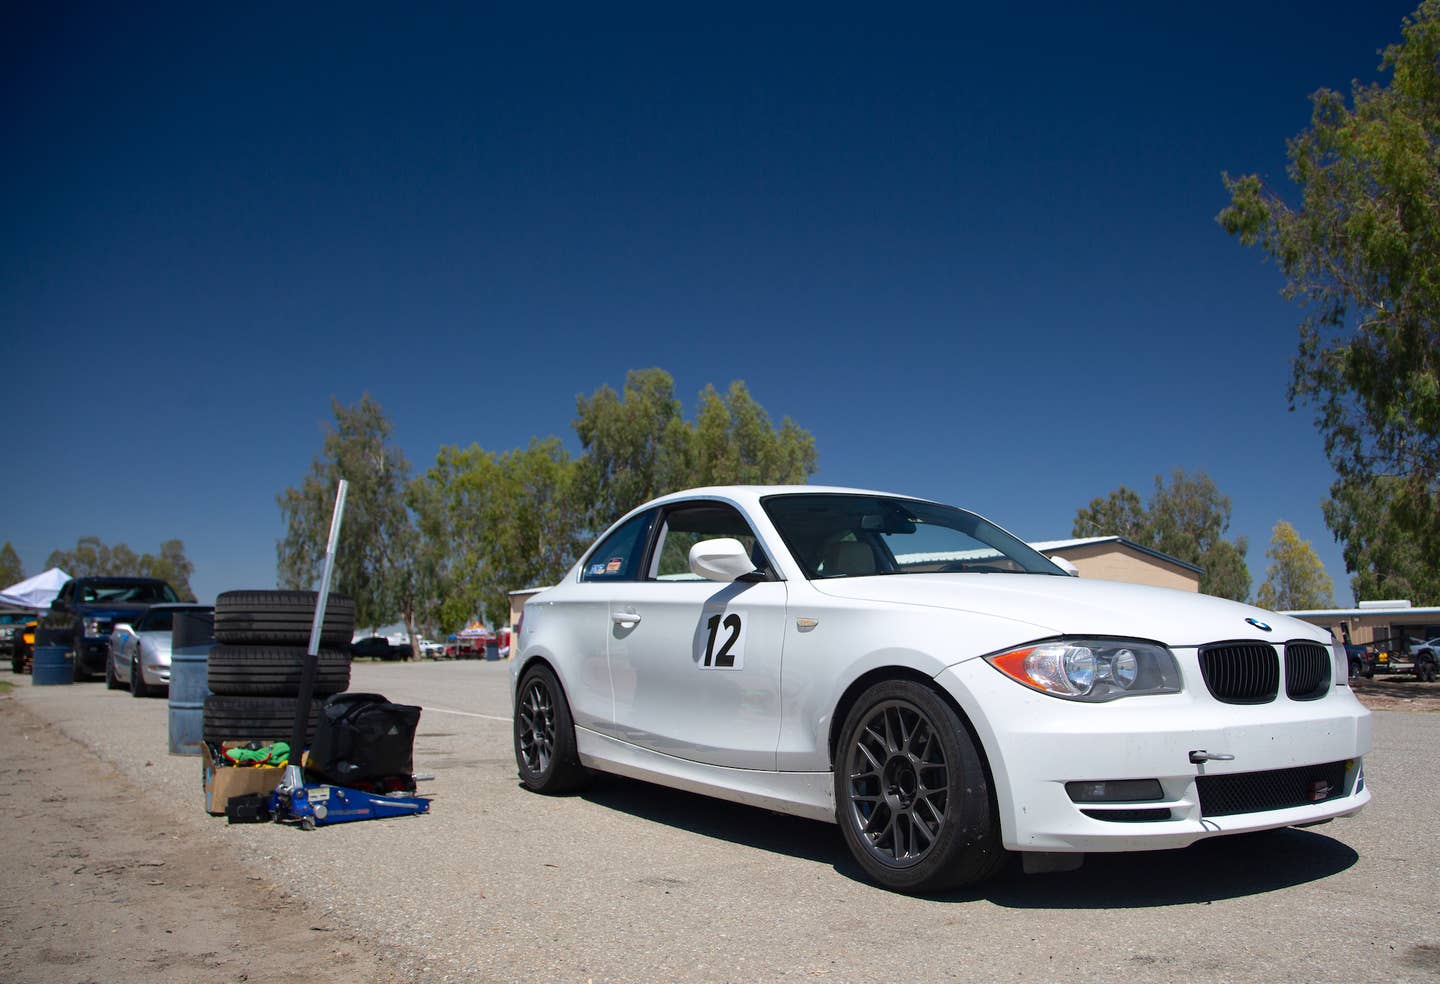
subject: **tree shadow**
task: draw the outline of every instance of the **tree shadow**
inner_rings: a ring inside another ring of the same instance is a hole
[[[1084,866],[1073,872],[1025,876],[1017,854],[998,877],[971,889],[927,896],[931,901],[953,903],[983,900],[1015,909],[1113,909],[1198,904],[1277,891],[1332,876],[1355,865],[1359,855],[1346,844],[1310,829],[1286,829],[1206,839],[1182,850],[1087,855]],[[764,851],[828,865],[847,879],[872,884],[850,855],[837,826],[607,774],[597,774],[582,796],[587,801],[651,822]]]

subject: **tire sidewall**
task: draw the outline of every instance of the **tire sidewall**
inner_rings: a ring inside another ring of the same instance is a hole
[[[512,724],[514,753],[521,784],[533,791],[548,794],[567,792],[579,785],[584,775],[578,756],[573,722],[564,691],[553,671],[543,663],[527,668],[516,691],[517,701]],[[521,752],[522,729],[520,707],[525,697],[535,683],[541,684],[548,692],[553,710],[554,738],[551,759],[546,770],[537,772],[528,768]]]
[[[911,680],[889,680],[876,684],[862,694],[847,714],[837,747],[833,770],[837,821],[852,856],[870,878],[888,889],[911,893],[933,892],[977,881],[991,875],[1005,855],[999,843],[999,826],[988,773],[975,741],[957,712],[929,687]],[[858,730],[878,705],[894,701],[910,704],[925,715],[939,738],[946,758],[948,794],[943,828],[929,852],[919,861],[903,867],[886,864],[871,853],[861,832],[849,798],[849,757]]]

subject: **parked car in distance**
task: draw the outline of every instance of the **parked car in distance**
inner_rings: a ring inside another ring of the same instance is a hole
[[[31,620],[34,616],[28,612],[14,611],[0,612],[0,654],[14,658],[17,633],[27,621]]]
[[[1440,637],[1435,637],[1417,645],[1413,649],[1414,671],[1417,677],[1423,682],[1434,682],[1440,674]]]
[[[393,644],[383,636],[370,636],[351,642],[351,658],[372,658],[387,661],[407,660],[411,658],[411,649],[408,644],[398,645]]]
[[[13,647],[11,657],[12,672],[17,674],[28,672],[33,661],[34,643],[38,620],[35,616],[31,616],[16,628],[13,638]]]
[[[556,585],[528,599],[511,663],[514,750],[521,784],[545,795],[573,791],[596,769],[839,825],[843,839],[865,875],[893,891],[931,892],[985,880],[1017,851],[1029,872],[1074,868],[1084,853],[1179,849],[1204,838],[1314,823],[1356,813],[1370,801],[1363,761],[1371,746],[1371,716],[1348,688],[1346,651],[1323,628],[1251,606],[1188,592],[1071,576],[1011,534],[974,513],[930,501],[848,488],[730,486],[675,493],[644,504],[616,521]]]
[[[213,612],[213,606],[189,603],[152,605],[133,622],[121,622],[116,624],[110,638],[108,659],[105,668],[106,688],[117,689],[128,687],[132,695],[137,698],[155,696],[168,689],[170,681],[173,619],[177,611]]]
[[[1374,673],[1373,663],[1374,655],[1370,648],[1362,644],[1348,643],[1344,645],[1349,665],[1349,675],[1352,679],[1361,677],[1368,678],[1373,677]]]
[[[179,603],[180,599],[172,587],[162,579],[137,577],[84,577],[74,579],[64,584],[43,620],[43,628],[64,630],[69,633],[74,657],[75,679],[82,680],[93,674],[102,674],[109,659],[110,637],[116,624],[120,622],[134,623],[152,604]]]

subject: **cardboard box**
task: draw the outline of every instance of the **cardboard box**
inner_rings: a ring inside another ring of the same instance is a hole
[[[213,815],[224,815],[230,798],[254,793],[269,794],[282,781],[285,768],[272,766],[234,766],[224,759],[216,759],[209,743],[202,743],[203,785],[206,811]]]

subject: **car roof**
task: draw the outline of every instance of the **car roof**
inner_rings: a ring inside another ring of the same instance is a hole
[[[100,581],[108,583],[125,584],[149,584],[153,583],[168,584],[163,578],[135,576],[120,576],[94,575],[75,578],[71,579],[78,583]]]

